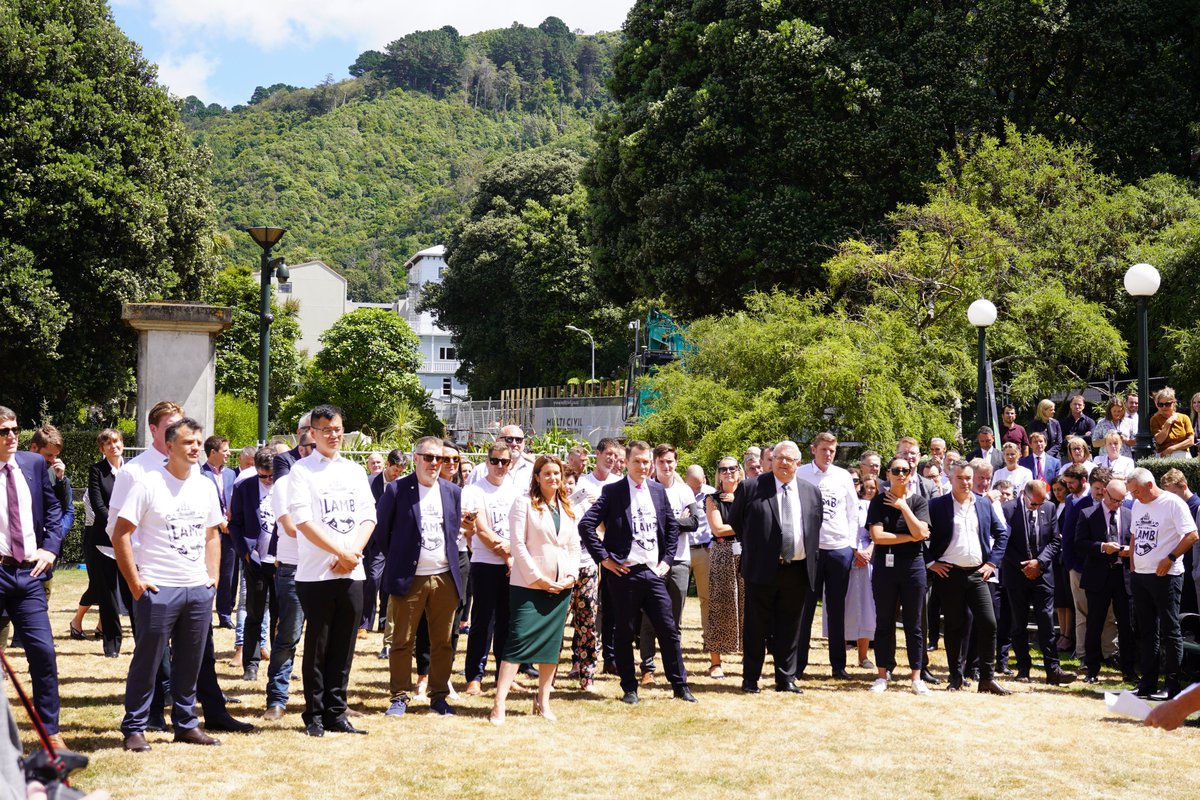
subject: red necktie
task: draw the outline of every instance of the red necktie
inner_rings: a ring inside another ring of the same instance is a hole
[[[1041,456],[1035,457],[1037,469],[1037,478],[1044,481],[1044,475]]]
[[[15,472],[11,463],[5,464],[7,493],[7,505],[9,525],[9,546],[14,560],[22,563],[25,559],[24,534],[15,480]]]

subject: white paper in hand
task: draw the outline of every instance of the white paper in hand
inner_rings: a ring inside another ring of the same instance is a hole
[[[1144,721],[1151,711],[1151,706],[1132,692],[1128,690],[1124,690],[1118,694],[1109,692],[1105,692],[1105,700],[1108,710],[1113,713],[1134,718],[1140,721]]]

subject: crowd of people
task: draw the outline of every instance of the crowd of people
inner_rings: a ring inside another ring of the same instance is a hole
[[[1199,500],[1177,468],[1157,479],[1130,458],[1137,430],[1136,397],[1110,400],[1100,423],[1090,420],[1078,395],[1061,421],[1046,400],[1026,427],[1006,405],[998,433],[983,426],[966,456],[934,437],[925,456],[916,438],[903,436],[890,457],[868,449],[851,468],[835,465],[839,444],[833,432],[818,433],[802,448],[790,440],[719,458],[710,484],[703,465],[680,466],[674,445],[602,439],[593,452],[577,446],[566,457],[527,454],[521,428],[505,426],[478,465],[440,437],[422,437],[410,451],[372,454],[365,468],[342,454],[342,411],[321,404],[299,421],[295,448],[281,441],[241,451],[237,470],[228,466],[229,441],[209,434],[176,403],[160,402],[148,413],[149,448],[127,461],[120,432],[102,431],[86,494],[85,551],[90,585],[69,628],[71,638],[85,638],[84,614],[96,605],[103,656],[122,657],[122,608],[129,614],[133,638],[120,727],[126,751],[148,751],[147,731],[171,729],[177,742],[215,746],[214,732],[255,729],[230,714],[217,679],[212,622],[236,630],[236,664],[253,683],[265,662],[264,720],[283,719],[300,641],[304,733],[364,734],[346,700],[357,642],[379,629],[390,676],[384,714],[401,718],[418,701],[438,715],[455,715],[454,660],[463,647],[462,693],[477,696],[494,680],[493,724],[503,726],[518,676],[534,678],[532,712],[550,720],[564,634],[571,625],[569,680],[594,693],[598,672],[619,676],[622,702],[632,704],[663,675],[677,700],[697,702],[680,647],[683,610],[694,581],[710,679],[726,679],[724,656],[741,654],[740,691],[759,694],[768,654],[770,688],[799,694],[810,669],[817,604],[832,680],[855,681],[851,666],[875,675],[863,688],[881,694],[898,683],[897,633],[902,632],[905,683],[918,696],[944,681],[930,670],[929,652],[945,647],[945,688],[1009,695],[1001,680],[1032,681],[1031,617],[1047,684],[1097,683],[1108,668],[1146,697],[1169,701],[1185,687],[1181,611],[1200,606]],[[72,509],[57,430],[37,429],[29,452],[18,451],[16,415],[0,406],[0,598],[28,659],[35,703],[55,747],[62,749],[55,651],[48,617],[47,586]],[[1162,457],[1187,457],[1196,427],[1166,388],[1158,393],[1150,428]],[[1063,652],[1080,659],[1081,676],[1062,669]],[[1154,718],[1159,725],[1179,715],[1174,706]]]

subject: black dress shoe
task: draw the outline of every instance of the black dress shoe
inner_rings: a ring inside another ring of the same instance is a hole
[[[996,666],[995,673],[1001,675],[1010,676],[1014,674],[1014,672],[1011,667],[1007,664],[1002,664]]]
[[[793,682],[789,682],[785,683],[775,685],[775,692],[788,693],[793,693],[798,694],[803,693],[803,690]]]
[[[979,681],[978,690],[981,693],[986,693],[1004,696],[1005,695],[1010,695],[1011,691],[1005,688],[993,679]]]
[[[369,733],[368,731],[354,727],[348,720],[341,719],[325,725],[325,729],[331,732],[353,734],[365,735]]]
[[[1076,677],[1064,671],[1059,667],[1055,667],[1047,671],[1047,683],[1050,685],[1067,685],[1073,682]]]
[[[617,666],[614,662],[605,662],[602,669],[602,674],[611,675],[618,675],[619,673]]]
[[[148,752],[151,748],[145,737],[142,733],[135,733],[125,736],[123,744],[124,750],[131,752]]]
[[[679,699],[687,702],[694,703],[698,702],[687,684],[681,684],[673,688],[673,695],[675,699]]]
[[[1027,683],[1031,682],[1030,672],[1023,670],[1021,670],[1016,673],[1016,681],[1023,683]]]
[[[948,680],[947,687],[946,686],[947,691],[959,691],[963,688],[964,684],[963,678],[955,676],[951,676]]]
[[[376,656],[380,659],[390,659],[390,646],[384,645],[380,651]]]
[[[743,684],[741,687],[741,692],[744,694],[756,694],[760,693],[760,689],[757,685],[747,684]]]
[[[221,744],[219,740],[206,734],[197,727],[183,730],[176,730],[174,736],[174,741],[176,742],[192,744],[204,746],[218,746]]]
[[[218,627],[221,629],[231,629],[235,627],[230,615],[218,615],[219,622]]]
[[[632,690],[624,693],[621,701],[630,705],[634,705],[638,704],[639,700],[638,694],[636,690]]]
[[[1123,673],[1122,680],[1124,683],[1131,684],[1136,686],[1140,681],[1140,676],[1135,673]]]
[[[227,715],[222,717],[209,721],[206,717],[204,727],[207,730],[234,733],[248,733],[256,729],[252,723],[239,721],[231,716]]]
[[[852,676],[844,669],[832,672],[832,678],[838,680],[853,680]]]
[[[1150,699],[1157,691],[1157,690],[1144,685],[1139,684],[1135,690],[1135,696],[1144,699]]]
[[[921,669],[920,676],[921,680],[930,685],[938,685],[942,683],[941,679],[936,677],[927,669]]]
[[[306,725],[305,732],[307,736],[314,737],[323,737],[325,733],[322,723],[318,721],[314,721]]]
[[[1100,682],[1098,676],[1091,674],[1087,674],[1083,679],[1083,683],[1088,684],[1097,684]]]
[[[1168,690],[1164,689],[1149,695],[1148,699],[1160,702],[1169,700],[1172,698],[1172,694]]]

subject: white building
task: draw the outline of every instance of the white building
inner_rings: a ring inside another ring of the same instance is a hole
[[[321,261],[312,261],[288,267],[290,274],[288,282],[276,285],[278,302],[294,299],[299,305],[298,319],[301,335],[295,346],[313,356],[320,348],[319,337],[335,323],[350,307],[347,301],[347,280]],[[260,279],[259,272],[252,276],[257,283]]]
[[[437,326],[430,312],[417,312],[423,287],[428,283],[440,283],[447,265],[444,258],[445,248],[442,244],[418,252],[407,261],[408,281],[406,294],[397,301],[396,310],[408,323],[420,339],[423,364],[418,373],[421,382],[433,397],[435,407],[441,415],[447,405],[461,401],[469,389],[454,376],[459,366],[455,346],[448,331]]]

